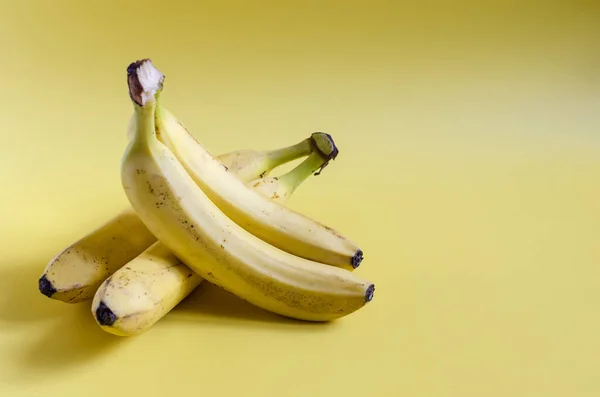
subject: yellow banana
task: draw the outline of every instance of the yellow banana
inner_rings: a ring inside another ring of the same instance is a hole
[[[356,244],[333,229],[275,202],[268,200],[239,181],[209,153],[175,116],[163,107],[158,98],[156,108],[156,133],[160,141],[171,151],[202,190],[226,215],[245,230],[280,249],[304,258],[350,269],[358,267],[363,258],[363,253]]]
[[[65,248],[50,260],[38,282],[38,287],[40,292],[50,298],[68,303],[76,303],[91,299],[99,285],[111,274],[120,267],[141,253],[156,240],[155,236],[151,233],[132,209],[127,208],[108,221]]]
[[[204,280],[183,263],[165,246],[160,241],[156,243],[112,275],[98,288],[92,303],[92,314],[101,328],[110,333],[122,336],[130,336],[145,332],[168,313],[197,287]],[[282,176],[258,179],[249,183],[249,186],[263,194],[267,194],[272,199],[283,203],[288,199],[301,183],[307,179],[311,174],[329,161],[330,156],[325,156],[316,149],[300,164]],[[313,134],[313,138],[316,143],[325,135]]]
[[[136,133],[123,155],[121,167],[121,178],[124,190],[133,208],[156,237],[187,265],[202,277],[259,307],[285,316],[312,321],[328,321],[347,315],[361,308],[374,297],[374,284],[347,270],[302,258],[275,247],[255,236],[231,220],[201,189],[172,152],[156,136],[156,98],[162,89],[164,77],[147,59],[130,64],[128,68],[128,81],[136,119]]]
[[[41,293],[53,299],[69,303],[76,303],[92,299],[98,287],[110,275],[137,256],[155,242],[156,238],[147,228],[130,206],[99,227],[65,248],[49,261],[38,283],[38,287]],[[274,150],[238,150],[221,155],[217,159],[225,166],[243,183],[259,178],[278,166],[309,154],[323,138],[314,134],[294,145]],[[128,130],[135,134],[135,123],[130,123]],[[129,132],[128,137],[134,136]]]

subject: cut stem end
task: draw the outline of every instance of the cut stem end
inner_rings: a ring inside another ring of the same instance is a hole
[[[143,59],[130,64],[127,69],[127,75],[130,99],[138,105],[143,107],[148,103],[155,101],[157,93],[161,91],[165,77],[152,63],[151,59]]]
[[[339,155],[339,150],[336,145],[331,135],[326,133],[320,132],[316,132],[311,135],[311,138],[315,148],[326,160],[320,168],[314,175],[316,176],[320,174],[324,168],[328,165],[330,161],[335,159]]]

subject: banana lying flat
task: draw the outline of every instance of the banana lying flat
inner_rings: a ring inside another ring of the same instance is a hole
[[[96,293],[92,302],[92,312],[96,321],[101,328],[109,333],[121,336],[130,336],[144,332],[164,316],[186,297],[204,280],[184,264],[163,244],[156,242],[137,257],[123,267],[118,270],[101,284]]]
[[[207,196],[232,220],[247,231],[278,248],[298,256],[336,266],[352,269],[358,267],[363,258],[363,253],[356,244],[336,231],[280,204],[269,200],[241,183],[206,150],[175,116],[163,107],[158,98],[156,108],[156,133],[160,141],[170,150]]]
[[[99,285],[111,274],[120,267],[138,255],[156,241],[155,237],[146,227],[131,208],[123,211],[98,228],[92,231],[77,241],[65,248],[49,261],[38,283],[39,291],[48,297],[68,303],[76,303],[91,299]]]
[[[97,289],[105,279],[157,241],[155,236],[148,230],[142,221],[130,207],[64,249],[49,261],[38,283],[38,287],[41,293],[53,299],[69,303],[76,303],[92,299]],[[218,160],[225,166],[243,183],[259,178],[274,169],[290,161],[309,155],[317,143],[320,145],[324,137],[315,134],[294,145],[274,150],[238,150],[218,156]],[[128,126],[128,136],[132,138],[136,129],[134,120]]]
[[[201,189],[172,152],[158,140],[156,134],[156,98],[162,89],[163,75],[147,60],[132,63],[128,68],[128,81],[136,118],[136,133],[123,155],[121,167],[121,178],[124,190],[133,208],[155,236],[188,266],[202,277],[259,307],[285,316],[312,321],[328,321],[347,315],[361,308],[374,297],[374,285],[351,271],[302,258],[277,248],[250,233],[226,216]]]
[[[99,287],[92,302],[92,314],[101,328],[110,333],[122,336],[130,336],[145,332],[168,313],[197,287],[204,280],[183,263],[162,243],[157,242],[140,255],[118,270]],[[330,159],[329,154],[323,155],[319,150],[315,150],[300,164],[290,171],[278,177],[261,178],[249,183],[253,189],[283,204],[304,181]],[[320,141],[318,134],[314,142]]]

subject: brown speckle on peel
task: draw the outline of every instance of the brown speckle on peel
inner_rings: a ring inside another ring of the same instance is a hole
[[[260,182],[256,182],[253,186],[255,188],[259,186],[260,184]]]
[[[78,294],[70,298],[68,301],[71,302],[73,301],[83,294],[84,291],[82,289]]]
[[[260,178],[264,178],[265,174],[266,176],[267,171],[266,170],[262,172],[259,176]]]
[[[323,226],[324,228],[330,232],[335,236],[340,239],[344,239],[344,238],[340,233],[328,226],[324,225]]]

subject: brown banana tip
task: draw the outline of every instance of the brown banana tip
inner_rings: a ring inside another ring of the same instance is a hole
[[[351,259],[351,264],[353,268],[354,269],[358,268],[362,261],[363,261],[364,257],[363,251],[359,249],[354,255]]]
[[[38,287],[40,292],[44,295],[48,297],[52,297],[53,294],[57,292],[56,288],[52,285],[51,281],[47,279],[46,275],[44,275],[39,279],[38,283]]]
[[[311,135],[311,138],[317,149],[328,161],[333,160],[338,156],[339,150],[330,134],[323,132],[316,132]],[[325,142],[321,139],[315,139],[318,137],[325,137]]]
[[[145,59],[138,60],[129,64],[127,68],[127,72],[128,76],[134,74],[136,74],[137,70],[143,63],[147,61],[151,61],[151,59],[149,58],[143,58]]]
[[[371,301],[373,299],[374,295],[375,288],[374,284],[371,284],[367,289],[365,295],[365,302],[367,303]]]
[[[328,165],[331,160],[335,160],[339,153],[339,150],[330,134],[322,132],[316,132],[311,135],[311,139],[314,146],[321,155],[325,158],[325,162],[321,166],[314,174],[316,176],[320,175],[324,168]],[[325,137],[325,142],[323,142],[323,139],[315,139],[318,137]]]
[[[145,104],[149,96],[153,95],[157,90],[161,89],[165,77],[153,66],[150,58],[146,58],[130,63],[127,68],[127,79],[130,99],[138,105],[142,106]],[[142,69],[142,76],[140,76],[140,69]],[[141,77],[144,81],[140,81]]]
[[[117,317],[112,311],[104,302],[101,302],[95,312],[96,319],[100,325],[107,326],[111,326],[117,321]]]

